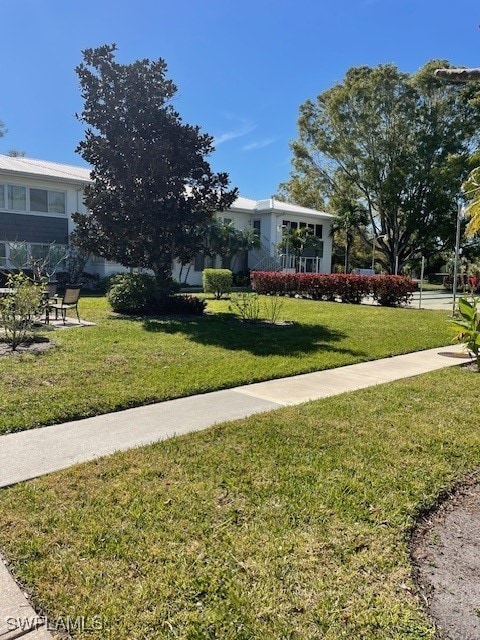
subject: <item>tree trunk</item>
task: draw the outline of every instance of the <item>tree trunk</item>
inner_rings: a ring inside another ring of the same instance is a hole
[[[172,271],[171,262],[163,260],[152,263],[152,268],[156,280],[157,290],[157,298],[160,300],[164,299],[169,296],[174,292],[174,284],[172,276]]]

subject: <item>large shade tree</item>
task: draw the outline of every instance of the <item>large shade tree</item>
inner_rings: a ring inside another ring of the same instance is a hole
[[[232,203],[238,193],[236,189],[228,190],[228,174],[213,172],[206,158],[213,150],[213,138],[201,132],[199,127],[184,124],[172,104],[177,88],[167,76],[166,63],[162,60],[138,60],[131,64],[120,64],[115,59],[115,44],[83,51],[83,62],[77,67],[84,107],[79,119],[87,125],[85,138],[76,149],[92,167],[92,183],[85,190],[85,203],[90,212],[87,216],[76,212],[74,219],[77,225],[73,240],[80,248],[128,267],[150,268],[156,276],[160,295],[168,293],[172,278],[172,260],[189,252],[194,255],[197,235],[193,230]]]
[[[301,106],[298,124],[299,139],[292,143],[294,169],[290,181],[282,185],[284,192],[298,195],[301,183],[314,181],[323,198],[344,197],[346,188],[355,192],[368,213],[371,238],[384,237],[378,247],[378,261],[391,272],[421,254],[428,256],[450,246],[455,236],[456,200],[468,171],[468,159],[480,129],[480,112],[473,103],[474,85],[467,87],[445,83],[434,75],[435,68],[451,66],[447,61],[430,61],[415,75],[403,74],[392,64],[351,68],[342,82]]]

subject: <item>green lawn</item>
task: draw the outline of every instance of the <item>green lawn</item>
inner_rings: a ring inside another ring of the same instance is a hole
[[[208,316],[183,319],[129,319],[118,317],[111,313],[104,298],[83,297],[79,306],[82,318],[97,322],[97,326],[58,331],[48,334],[57,347],[41,354],[0,358],[0,434],[26,429],[153,402],[261,380],[328,368],[448,344],[454,336],[443,312],[361,306],[290,299],[284,300],[283,319],[292,323],[285,326],[251,325],[241,324],[229,310],[229,301],[208,301]]]
[[[186,639],[257,640],[419,639],[434,638],[434,631],[425,614],[411,578],[408,543],[410,530],[420,510],[433,504],[442,490],[480,464],[480,431],[478,427],[478,374],[458,367],[257,416],[79,466],[0,492],[0,545],[39,606],[52,617],[99,616],[105,627],[84,637],[116,640]]]

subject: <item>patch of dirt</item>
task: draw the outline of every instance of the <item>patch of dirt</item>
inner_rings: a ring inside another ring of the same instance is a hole
[[[411,554],[414,566],[414,577],[427,608],[437,627],[439,638],[451,640],[480,640],[480,473],[476,473],[449,495],[436,510],[425,516],[412,537]]]
[[[45,340],[37,340],[29,342],[23,343],[16,348],[16,350],[12,350],[9,344],[4,342],[0,342],[0,357],[9,356],[21,355],[27,353],[39,353],[47,350],[55,346],[47,339]]]

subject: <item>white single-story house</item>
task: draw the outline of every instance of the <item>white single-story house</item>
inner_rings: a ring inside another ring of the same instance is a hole
[[[83,190],[90,180],[90,170],[86,168],[27,158],[0,155],[0,266],[14,268],[9,255],[15,243],[23,242],[28,243],[31,254],[39,256],[48,251],[52,242],[57,246],[67,246],[68,238],[74,227],[71,215],[76,211],[87,213],[83,200]],[[333,216],[326,213],[282,202],[273,198],[258,201],[239,196],[229,209],[218,214],[222,220],[233,223],[237,229],[253,228],[260,237],[262,248],[248,253],[243,263],[239,262],[235,269],[283,270],[293,268],[292,255],[279,255],[278,246],[286,229],[308,227],[321,242],[318,255],[305,255],[294,265],[298,270],[325,273],[331,272],[332,240],[330,232]],[[120,265],[92,256],[85,270],[102,277],[124,270]],[[183,275],[188,271],[188,284],[201,284],[201,271],[206,266],[221,266],[217,260],[213,265],[199,254],[189,269],[181,271]],[[180,265],[174,265],[174,276],[180,277]]]

